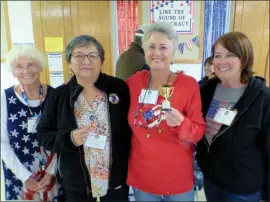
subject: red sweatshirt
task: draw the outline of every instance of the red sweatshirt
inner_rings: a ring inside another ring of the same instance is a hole
[[[145,127],[161,117],[157,115],[146,122],[145,114],[158,114],[155,112],[161,108],[156,105],[160,106],[164,98],[159,95],[157,105],[145,104],[143,105],[138,104],[139,96],[142,89],[147,89],[148,77],[150,73],[147,71],[142,71],[137,73],[128,79],[127,83],[130,89],[131,99],[131,103],[128,117],[129,123],[133,131],[131,153],[129,161],[128,176],[127,184],[146,192],[159,195],[167,195],[184,193],[192,189],[194,183],[193,166],[193,144],[198,142],[202,138],[206,126],[201,113],[201,103],[199,87],[195,79],[180,73],[173,84],[174,90],[171,100],[171,107],[175,108],[180,111],[185,118],[179,127],[172,128],[167,125],[166,120],[162,120],[157,127],[149,129]],[[139,115],[135,118],[136,111],[140,111]],[[147,134],[151,134],[150,138],[145,137]],[[141,110],[137,110],[139,106]]]

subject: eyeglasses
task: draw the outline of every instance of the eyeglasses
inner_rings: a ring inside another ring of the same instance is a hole
[[[81,53],[76,53],[72,54],[73,57],[76,62],[81,63],[84,61],[85,57],[87,57],[90,62],[94,62],[98,60],[99,55],[100,54],[96,52],[92,52],[87,55],[85,55]]]

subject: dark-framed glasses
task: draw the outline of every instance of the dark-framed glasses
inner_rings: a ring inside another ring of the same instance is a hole
[[[85,55],[82,53],[76,53],[72,54],[73,59],[77,62],[80,63],[82,63],[84,60],[86,56],[90,62],[94,62],[98,60],[99,56],[99,53],[95,52],[92,52],[88,54],[86,55]]]

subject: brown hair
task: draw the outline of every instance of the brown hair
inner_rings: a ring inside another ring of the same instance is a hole
[[[204,62],[204,66],[208,65],[206,64],[212,65],[213,57],[211,55],[210,57],[206,58]]]
[[[254,73],[252,70],[254,61],[254,54],[252,44],[250,40],[248,39],[246,35],[241,32],[229,32],[219,37],[215,42],[212,47],[212,56],[214,57],[215,48],[217,44],[221,45],[230,52],[236,56],[241,60],[241,70],[242,68],[241,77],[241,83],[247,83],[249,79]]]

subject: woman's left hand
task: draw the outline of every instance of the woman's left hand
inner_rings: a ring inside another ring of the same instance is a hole
[[[47,186],[51,185],[53,181],[55,178],[55,176],[49,173],[46,173],[42,179],[41,179],[39,183],[39,187],[37,188],[41,189],[45,188]]]
[[[184,117],[177,109],[173,108],[171,108],[171,111],[168,111],[164,112],[165,116],[165,119],[167,123],[170,127],[176,127],[180,125],[184,119]]]

